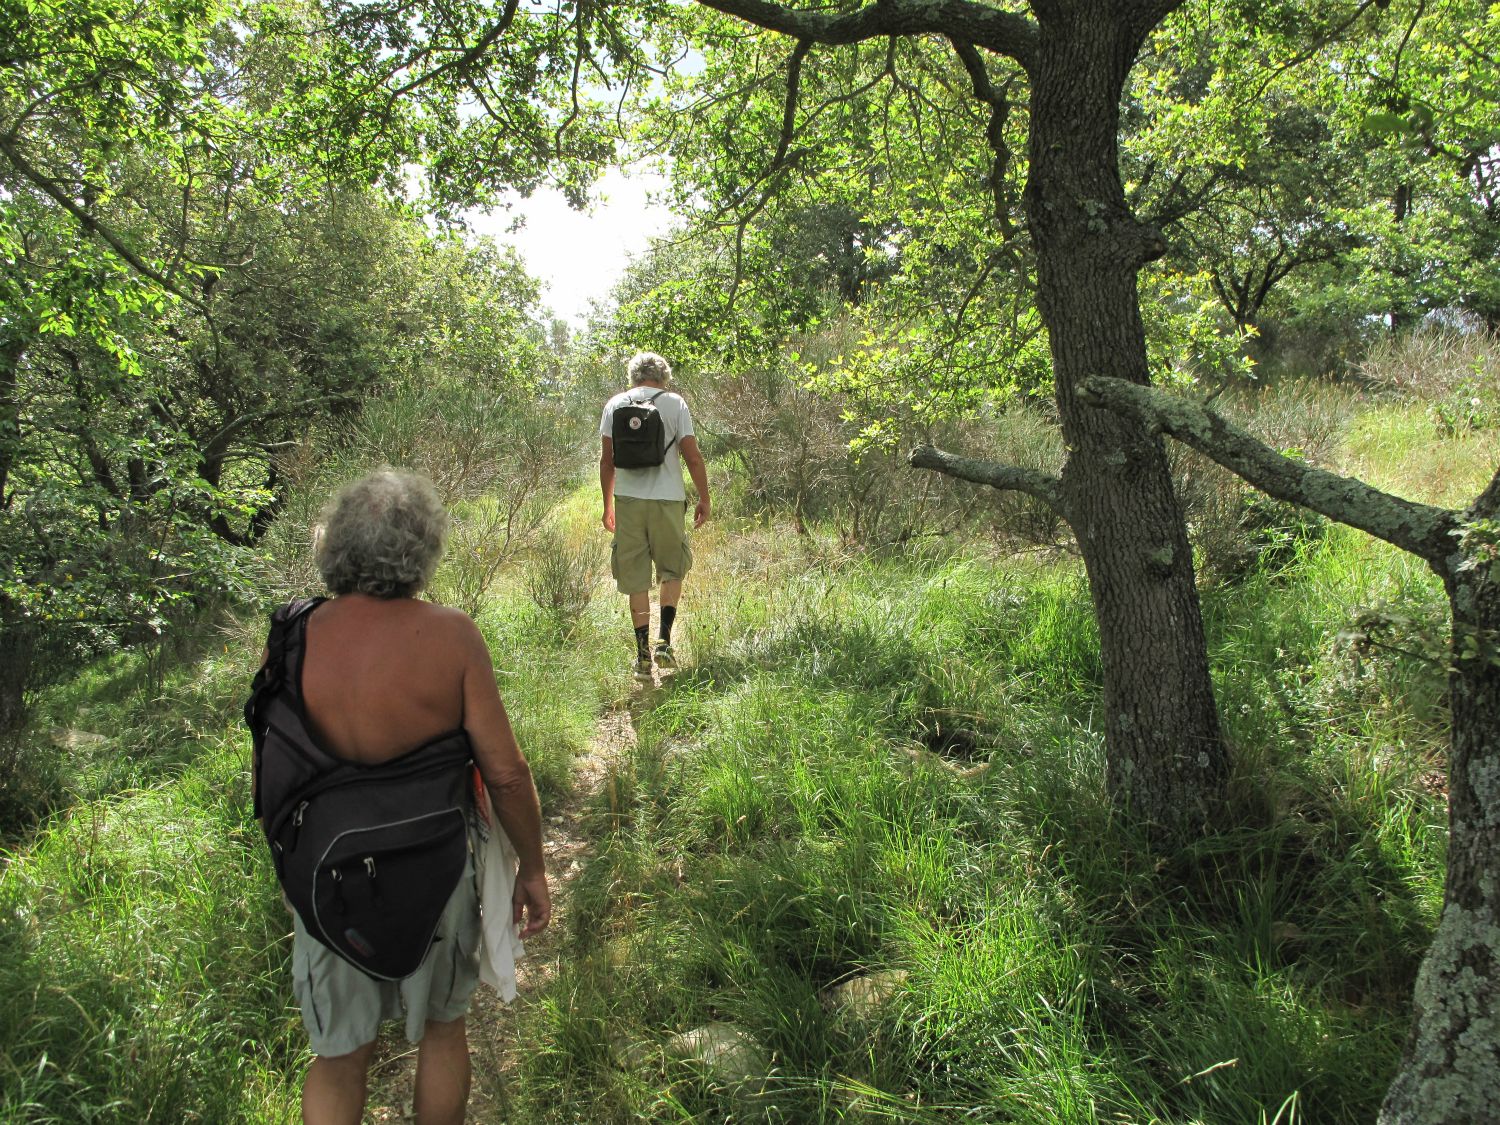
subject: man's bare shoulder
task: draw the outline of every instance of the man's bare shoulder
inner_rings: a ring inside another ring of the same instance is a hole
[[[480,632],[472,617],[460,609],[427,601],[417,601],[424,625],[441,630],[453,636],[480,637]]]

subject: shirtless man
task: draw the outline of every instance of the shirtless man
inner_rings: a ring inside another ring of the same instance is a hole
[[[528,765],[516,742],[482,635],[467,614],[415,599],[436,568],[446,537],[447,518],[429,481],[410,474],[382,470],[343,488],[325,510],[315,558],[332,598],[314,609],[308,619],[301,685],[308,717],[326,747],[338,756],[369,765],[390,760],[441,734],[463,727],[499,821],[520,858],[512,905],[523,939],[547,926],[552,908],[544,871],[539,802]],[[471,1075],[464,1019],[478,976],[479,913],[473,878],[464,876],[448,903],[432,950],[418,971],[400,982],[374,981],[309,936],[298,917],[294,930],[294,986],[315,1055],[303,1086],[303,1118],[312,1125],[360,1122],[379,1022],[405,1014],[407,1038],[419,1044],[414,1109],[420,1125],[447,1125],[464,1119]]]

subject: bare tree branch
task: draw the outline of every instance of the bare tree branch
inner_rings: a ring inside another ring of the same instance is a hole
[[[965,0],[881,0],[846,14],[786,7],[768,0],[700,0],[705,6],[766,29],[826,45],[846,45],[884,36],[940,34],[1009,56],[1029,69],[1036,49],[1037,26],[1026,17]]]
[[[1012,154],[1006,142],[1004,132],[1011,108],[1007,90],[995,88],[983,59],[972,44],[956,39],[951,41],[955,51],[969,74],[973,85],[973,96],[987,104],[991,111],[986,133],[986,139],[994,155],[988,184],[994,207],[993,214],[1005,240],[1013,239],[1015,232],[1005,191],[1005,181]]]
[[[945,475],[1002,490],[1023,492],[1045,502],[1063,518],[1067,518],[1060,477],[1040,471],[965,457],[949,453],[930,445],[915,447],[909,454],[909,463],[912,467],[932,470]]]
[[[1093,377],[1084,381],[1076,391],[1081,401],[1133,417],[1154,430],[1172,435],[1273,497],[1306,507],[1335,521],[1355,527],[1426,560],[1440,573],[1446,573],[1446,557],[1456,548],[1451,533],[1458,523],[1458,513],[1396,497],[1357,479],[1336,474],[1283,455],[1204,406],[1160,390],[1115,378]]]
[[[779,169],[785,159],[795,132],[795,120],[799,94],[802,64],[814,45],[810,40],[799,40],[796,45],[788,63],[783,119],[777,148],[766,177]]]

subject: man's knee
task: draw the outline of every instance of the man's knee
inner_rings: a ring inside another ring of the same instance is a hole
[[[343,1055],[317,1055],[316,1059],[333,1069],[366,1071],[373,1060],[378,1040],[373,1040]]]
[[[425,1022],[422,1043],[427,1043],[430,1037],[436,1042],[448,1042],[465,1039],[466,1030],[465,1017],[460,1016],[455,1019],[447,1021],[441,1021],[429,1020]]]

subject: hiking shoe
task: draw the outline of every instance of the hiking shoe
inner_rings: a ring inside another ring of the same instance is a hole
[[[637,658],[632,664],[632,668],[635,676],[639,679],[651,679],[653,674],[653,666],[652,661],[649,656]]]
[[[665,668],[674,668],[677,662],[674,651],[669,643],[659,643],[655,649],[654,656],[656,665]]]

